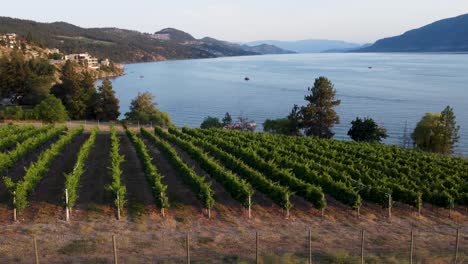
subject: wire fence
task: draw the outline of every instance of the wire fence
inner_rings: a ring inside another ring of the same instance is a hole
[[[137,263],[304,263],[468,263],[468,228],[460,228],[447,232],[432,230],[417,230],[388,234],[370,233],[364,230],[357,230],[351,234],[325,234],[327,230],[306,230],[283,235],[251,230],[237,234],[227,233],[216,233],[148,232],[136,236],[126,232],[120,234],[108,235],[97,234],[88,237],[64,235],[47,235],[34,237],[23,235],[8,240],[2,239],[0,243],[0,262],[5,263]]]

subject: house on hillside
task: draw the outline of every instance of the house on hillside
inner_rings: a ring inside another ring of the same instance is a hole
[[[70,54],[65,56],[65,60],[69,60],[75,62],[77,62],[91,69],[99,69],[100,67],[100,65],[97,58],[91,56],[90,54],[86,53],[81,53],[79,54]]]
[[[101,60],[100,63],[102,66],[109,67],[110,66],[110,62],[109,59],[106,58],[106,59]]]
[[[0,44],[1,44],[10,48],[14,48],[18,46],[17,38],[17,34],[15,33],[9,33],[1,35],[0,36]]]
[[[170,34],[164,33],[155,33],[157,34],[153,34],[151,37],[154,39],[163,40],[167,41],[170,40]]]

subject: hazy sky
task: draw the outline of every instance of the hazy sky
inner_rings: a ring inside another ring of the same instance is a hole
[[[436,20],[468,13],[468,0],[267,0],[112,0],[16,0],[10,1],[2,0],[0,15],[34,20],[44,22],[64,21],[84,27],[107,27],[111,26],[148,32],[153,32],[166,27],[174,27],[188,32],[197,37],[209,36],[230,41],[246,41],[272,39],[291,40],[314,38],[327,39],[337,39],[364,43],[371,42],[383,37],[398,35],[409,29],[416,28]]]

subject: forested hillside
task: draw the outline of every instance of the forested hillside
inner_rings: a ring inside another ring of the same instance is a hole
[[[143,33],[137,31],[114,28],[83,28],[64,22],[44,23],[5,17],[0,17],[0,33],[17,33],[20,37],[32,40],[39,45],[50,48],[57,48],[66,53],[76,53],[87,52],[99,58],[108,58],[116,62],[143,62],[175,59],[208,58],[227,56],[258,55],[263,54],[245,49],[239,45],[207,38],[201,40],[197,40],[187,33],[173,29],[166,29],[156,33],[168,34],[172,37],[168,40],[155,38],[153,34]]]

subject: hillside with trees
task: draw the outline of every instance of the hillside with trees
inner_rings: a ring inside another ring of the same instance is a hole
[[[417,29],[411,30],[399,36],[392,37],[379,40],[374,44],[368,47],[357,50],[359,52],[464,52],[468,51],[468,13],[457,17],[440,20]]]
[[[152,34],[117,28],[82,28],[65,22],[43,23],[6,17],[0,17],[0,33],[6,33],[13,32],[36,43],[40,46],[59,49],[66,54],[88,52],[100,58],[108,58],[113,61],[120,63],[143,62],[177,59],[208,58],[227,56],[259,55],[264,53],[247,49],[240,45],[208,38],[198,40],[186,32],[170,28]],[[168,38],[157,38],[158,34],[170,37]],[[275,50],[276,54],[280,50]]]

